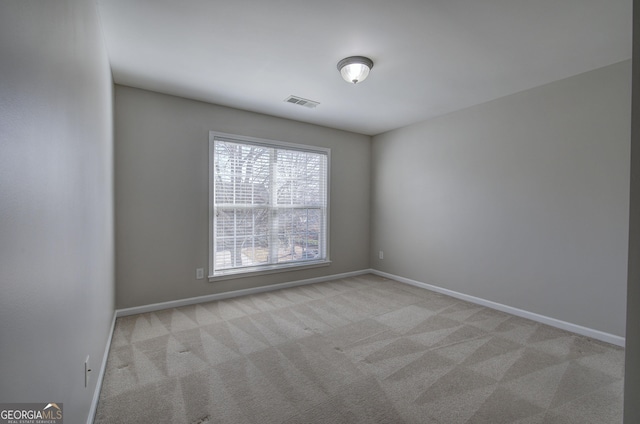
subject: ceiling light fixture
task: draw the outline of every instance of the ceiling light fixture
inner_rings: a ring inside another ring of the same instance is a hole
[[[365,80],[373,66],[373,61],[367,57],[359,56],[352,56],[341,60],[338,62],[337,67],[345,81],[351,83],[356,84]]]

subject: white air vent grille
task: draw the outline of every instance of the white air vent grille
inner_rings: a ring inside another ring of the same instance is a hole
[[[291,95],[283,101],[290,103],[295,104],[306,107],[307,108],[314,108],[320,104],[319,102],[314,101]]]

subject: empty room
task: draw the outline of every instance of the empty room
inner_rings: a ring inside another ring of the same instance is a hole
[[[520,0],[282,1],[10,0],[0,2],[0,283],[0,423],[43,417],[58,423],[429,423],[591,424],[640,422],[640,269],[636,265],[640,238],[637,152],[637,67],[632,0]]]

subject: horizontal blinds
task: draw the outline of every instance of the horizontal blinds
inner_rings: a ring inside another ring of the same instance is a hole
[[[325,151],[316,151],[306,148],[291,148],[259,143],[240,141],[217,136],[214,140],[213,183],[214,232],[214,270],[220,270],[312,260],[325,259],[326,255],[328,155]]]
[[[269,203],[270,181],[270,163],[271,149],[262,147],[228,142],[215,141],[214,162],[215,205],[225,204],[230,205],[263,205]]]
[[[249,206],[270,204],[281,206],[326,206],[327,157],[326,153],[293,150],[221,140],[215,140],[214,164],[215,206]]]
[[[276,197],[275,204],[280,205],[290,205],[323,206],[326,202],[325,196],[326,192],[324,185],[326,180],[326,155],[314,153],[280,150],[276,152]]]

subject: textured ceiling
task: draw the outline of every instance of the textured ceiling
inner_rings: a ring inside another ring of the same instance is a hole
[[[114,79],[116,83],[366,134],[373,135],[631,58],[631,22],[632,0],[381,0],[233,0],[97,0]],[[338,60],[351,55],[369,56],[375,64],[367,80],[355,86],[343,82],[336,67]],[[283,102],[290,94],[320,102],[318,108],[310,109]]]

